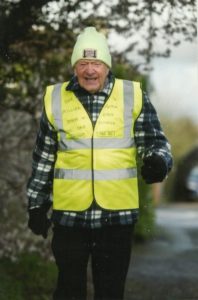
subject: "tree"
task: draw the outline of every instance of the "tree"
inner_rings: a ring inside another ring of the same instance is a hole
[[[70,72],[69,63],[72,49],[76,36],[84,26],[93,25],[108,35],[115,63],[127,63],[132,66],[135,74],[140,70],[147,70],[152,56],[168,56],[173,45],[179,45],[181,38],[191,42],[196,36],[195,0],[124,0],[104,1],[94,0],[90,1],[84,0],[70,0],[66,1],[60,0],[55,1],[43,0],[32,1],[28,0],[1,0],[0,5],[0,61],[1,65],[0,76],[0,97],[3,107],[12,107],[16,109],[24,109],[33,113],[42,95],[44,86],[59,80],[64,80]],[[165,41],[166,47],[155,49],[156,41]],[[137,62],[137,55],[141,58]],[[122,45],[122,50],[117,46]]]
[[[123,35],[126,39],[125,52],[133,50],[137,47],[140,55],[145,56],[147,61],[152,55],[163,55],[167,56],[170,52],[170,45],[179,45],[181,36],[188,41],[192,41],[196,35],[196,0],[145,0],[141,1],[129,0],[114,1],[110,2],[107,0],[101,2],[97,0],[88,1],[84,0],[72,0],[67,1],[59,0],[56,1],[42,0],[33,1],[29,0],[14,1],[2,0],[0,5],[1,11],[0,15],[1,29],[0,33],[1,49],[1,54],[5,54],[5,50],[8,50],[9,46],[18,41],[22,41],[29,36],[31,39],[32,26],[48,26],[50,21],[52,26],[56,26],[56,31],[60,32],[69,28],[77,33],[84,25],[96,25],[102,29],[107,30],[111,33],[115,32]],[[162,39],[166,40],[167,48],[160,51],[155,51],[152,46],[156,39]],[[145,45],[139,44],[141,37],[146,42]]]
[[[198,139],[198,133],[197,124],[191,120],[187,118],[180,118],[174,121],[166,118],[162,120],[162,126],[166,135],[168,138],[171,145],[174,162],[174,167],[169,176],[165,186],[166,194],[171,202],[183,197],[183,201],[186,198],[184,192],[186,188],[184,182],[186,181],[187,175],[192,166],[191,162],[195,163],[191,158],[191,151],[195,148],[197,152],[196,146]],[[185,159],[186,155],[188,158],[190,152],[190,159]]]

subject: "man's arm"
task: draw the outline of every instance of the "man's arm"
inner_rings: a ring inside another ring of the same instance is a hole
[[[48,121],[46,115],[45,111],[43,111],[40,122],[39,130],[37,135],[35,147],[33,152],[32,173],[27,185],[28,208],[29,216],[29,222],[28,224],[31,230],[36,234],[42,234],[45,238],[47,235],[47,231],[50,225],[49,221],[47,218],[47,212],[51,206],[51,202],[50,195],[51,197],[53,178],[54,164],[56,159],[57,143],[57,137],[56,133],[53,128]]]
[[[143,161],[143,166],[141,170],[142,176],[147,183],[161,182],[167,175],[171,169],[173,164],[170,144],[169,143],[163,131],[155,109],[149,99],[147,95],[143,91],[143,107],[141,113],[136,122],[135,127],[135,139],[137,147],[138,155]]]

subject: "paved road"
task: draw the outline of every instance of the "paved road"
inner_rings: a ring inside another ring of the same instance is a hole
[[[158,237],[153,239],[145,244],[136,244],[133,251],[126,288],[126,300],[198,300],[198,203],[192,204],[183,204],[183,203],[156,208],[156,216],[158,232]]]

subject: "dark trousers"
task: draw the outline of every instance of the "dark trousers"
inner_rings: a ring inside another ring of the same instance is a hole
[[[56,300],[85,300],[87,292],[87,268],[89,257],[91,257],[92,274],[94,289],[94,300],[123,300],[125,281],[130,260],[132,241],[133,225],[126,226],[111,226],[98,229],[72,228],[57,226],[54,227],[54,233],[52,241],[52,249],[58,269],[58,276],[57,285],[53,299]]]

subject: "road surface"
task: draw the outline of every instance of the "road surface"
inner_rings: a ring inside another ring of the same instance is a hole
[[[157,236],[147,243],[140,244],[136,244],[133,250],[126,286],[125,300],[198,300],[198,203],[190,204],[179,203],[156,208]]]

